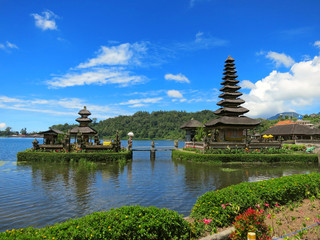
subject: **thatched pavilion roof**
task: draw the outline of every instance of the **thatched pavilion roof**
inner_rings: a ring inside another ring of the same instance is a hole
[[[203,124],[200,122],[196,120],[192,119],[191,120],[187,122],[180,126],[182,127],[179,128],[184,129],[195,129],[201,127],[203,127]]]
[[[92,128],[88,126],[86,127],[82,127],[78,126],[70,130],[70,134],[75,135],[79,133],[81,133],[87,135],[93,135],[97,134],[97,131]]]
[[[261,134],[264,135],[282,136],[291,135],[309,135],[307,136],[316,135],[320,135],[320,129],[314,129],[304,125],[296,124],[288,124],[284,125],[277,125],[270,128]]]
[[[65,133],[61,131],[56,129],[50,129],[46,131],[39,132],[39,134],[54,135],[63,134]]]
[[[206,123],[205,124],[206,127],[218,127],[223,126],[242,127],[249,127],[256,126],[260,124],[260,121],[258,120],[252,119],[245,116],[236,117],[224,116],[216,119],[214,119]]]

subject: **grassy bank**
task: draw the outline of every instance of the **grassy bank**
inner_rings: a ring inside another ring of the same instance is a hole
[[[172,151],[172,158],[176,160],[176,159],[195,162],[210,162],[215,163],[238,162],[265,162],[269,163],[278,162],[318,162],[318,158],[317,154],[296,153],[284,154],[240,154],[242,153],[236,154],[204,154],[187,151]]]
[[[99,162],[107,162],[123,160],[128,160],[132,158],[131,152],[127,151],[123,152],[39,152],[27,151],[17,152],[17,161],[39,161],[56,162],[60,162],[67,161],[65,162],[74,161],[80,161],[80,159],[85,159],[86,161]]]

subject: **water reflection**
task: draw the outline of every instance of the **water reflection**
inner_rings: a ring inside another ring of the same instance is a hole
[[[0,232],[8,229],[25,227],[30,226],[39,227],[64,221],[70,218],[79,217],[89,214],[95,211],[101,211],[126,205],[132,205],[153,206],[171,209],[187,216],[196,201],[197,197],[208,191],[219,189],[245,181],[256,181],[280,176],[320,171],[316,165],[291,165],[287,164],[269,165],[258,165],[248,164],[244,165],[226,164],[220,165],[175,161],[171,161],[171,152],[156,152],[155,160],[150,160],[150,152],[134,152],[133,161],[123,165],[117,163],[99,164],[95,167],[72,164],[38,162],[30,163],[16,163],[16,152],[32,147],[30,139],[0,139]],[[173,141],[156,141],[156,148],[173,148]],[[133,147],[142,146],[150,146],[150,141],[133,141]]]
[[[186,162],[178,160],[173,160],[176,171],[179,167],[183,166],[185,170],[184,178],[185,180],[185,185],[188,191],[195,191],[204,189],[209,190],[207,189],[214,190],[224,188],[231,185],[238,184],[242,182],[252,182],[296,174],[305,174],[313,172],[320,172],[319,165],[315,163],[303,164],[282,164],[278,163],[268,164],[261,163],[235,164],[226,163],[224,164],[216,164],[200,163]]]

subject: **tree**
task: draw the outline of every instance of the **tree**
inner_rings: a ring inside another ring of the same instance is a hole
[[[8,126],[9,127],[6,127],[5,131],[5,135],[10,135],[11,134],[11,130],[12,128]]]
[[[21,135],[27,135],[27,129],[26,128],[22,128],[20,132]]]

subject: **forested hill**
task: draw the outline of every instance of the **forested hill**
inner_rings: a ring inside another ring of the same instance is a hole
[[[101,137],[110,138],[114,138],[116,130],[119,130],[120,136],[122,138],[126,138],[128,132],[132,131],[134,134],[134,139],[185,139],[185,131],[180,129],[180,126],[184,123],[192,119],[192,118],[201,122],[206,122],[217,117],[212,111],[206,110],[202,111],[193,113],[189,113],[184,111],[156,111],[151,113],[142,111],[137,112],[131,116],[120,116],[113,118],[111,118],[98,122],[93,121],[90,126],[97,130]],[[66,124],[60,124],[58,125],[53,125],[52,128],[64,131],[66,131],[74,127],[79,124],[72,125]]]

